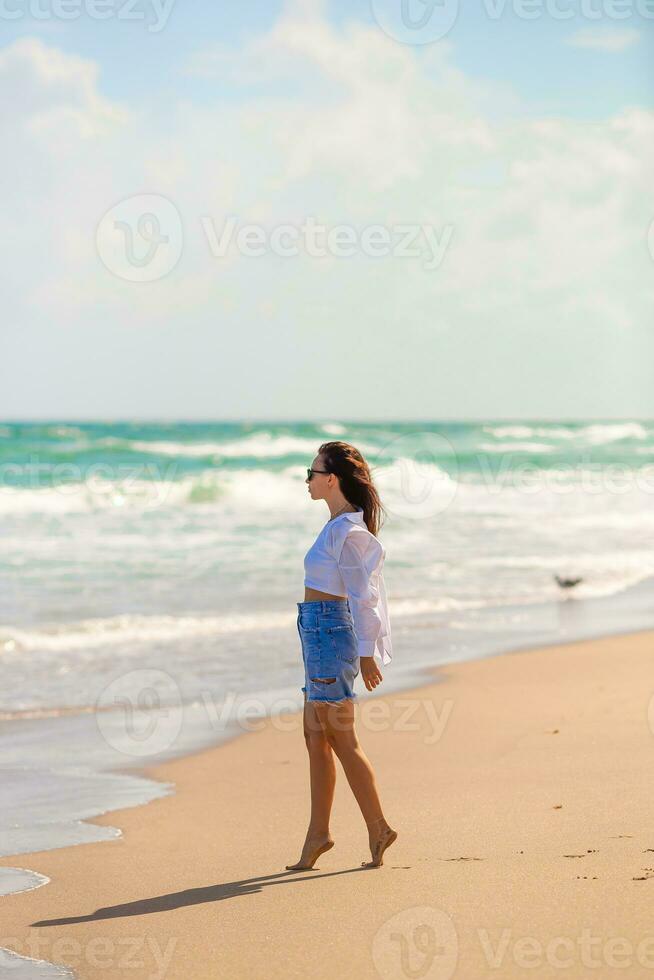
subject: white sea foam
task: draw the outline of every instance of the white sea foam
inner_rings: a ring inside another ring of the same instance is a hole
[[[248,458],[265,460],[300,454],[305,455],[310,461],[316,453],[319,443],[316,439],[283,435],[274,435],[262,432],[242,439],[224,442],[185,443],[172,441],[142,440],[126,440],[113,437],[106,437],[97,441],[96,445],[112,446],[128,444],[129,448],[140,452],[166,456],[196,458]],[[365,453],[374,453],[375,447],[357,442],[358,448]]]
[[[546,437],[553,439],[574,439],[577,435],[577,431],[574,429],[562,427],[558,425],[548,426],[538,426],[510,425],[508,426],[484,426],[482,431],[493,435],[499,438],[515,438],[520,439],[529,438],[535,436]]]
[[[437,613],[458,610],[482,608],[489,605],[489,600],[477,599],[458,599],[452,596],[441,595],[431,598],[413,598],[389,600],[389,613],[392,613],[393,619],[403,616],[407,617],[429,613]]]
[[[105,618],[95,618],[69,623],[44,625],[34,631],[12,626],[0,627],[0,650],[4,656],[33,650],[54,651],[86,650],[115,644],[167,642],[194,636],[216,636],[287,627],[294,619],[292,612],[277,613],[263,612],[220,616],[182,616],[126,614]]]
[[[59,426],[49,426],[46,431],[47,435],[56,437],[67,436],[85,436],[83,430],[76,426],[59,425]]]
[[[489,443],[485,442],[480,445],[480,450],[484,452],[494,453],[505,452],[515,452],[517,451],[539,453],[546,453],[554,451],[555,447],[544,443],[532,442],[500,443]]]
[[[2,975],[13,980],[74,980],[75,976],[74,972],[63,966],[29,957],[23,956],[5,948],[0,948],[0,968]]]
[[[0,513],[90,513],[101,510],[173,508],[187,505],[208,506],[238,504],[245,513],[246,508],[269,511],[280,505],[288,509],[302,496],[302,482],[306,474],[306,467],[297,466],[276,474],[268,470],[207,470],[197,475],[187,475],[178,479],[138,479],[131,475],[112,480],[93,476],[84,482],[73,482],[42,488],[0,487]],[[145,464],[154,477],[161,474],[155,464]]]
[[[546,437],[551,439],[576,440],[594,445],[599,445],[626,439],[640,439],[647,438],[649,432],[645,426],[637,422],[614,422],[616,423],[594,424],[577,427],[564,427],[560,425],[548,426],[544,425],[534,426],[519,425],[497,426],[484,426],[483,431],[493,435],[498,438],[506,438],[527,439],[534,436]]]
[[[228,516],[241,511],[245,520],[249,512],[275,514],[280,518],[289,517],[304,505],[309,513],[310,506],[306,484],[306,466],[300,465],[290,466],[276,472],[265,468],[231,469],[209,468],[198,474],[188,474],[178,479],[157,478],[165,475],[157,465],[150,461],[139,473],[152,475],[153,479],[143,479],[131,474],[113,480],[94,476],[83,482],[73,482],[40,488],[0,486],[0,514],[41,513],[45,514],[88,513],[109,510],[149,510],[190,506],[216,508]]]
[[[0,515],[41,514],[47,515],[88,514],[104,511],[166,511],[187,508],[212,511],[226,519],[264,520],[264,514],[278,521],[316,512],[316,504],[308,498],[304,466],[290,466],[277,473],[266,469],[208,470],[175,480],[126,478],[114,480],[92,478],[87,481],[40,488],[0,487]],[[421,464],[417,470],[408,458],[392,466],[379,468],[376,478],[384,503],[390,512],[420,519],[420,509],[410,504],[427,494],[431,502],[455,509],[470,508],[472,512],[499,511],[530,512],[541,507],[560,506],[564,497],[578,497],[581,506],[592,511],[600,504],[606,508],[609,523],[617,501],[628,492],[633,499],[632,510],[636,519],[647,518],[654,486],[654,475],[645,468],[628,473],[615,485],[610,471],[605,474],[586,467],[574,469],[554,468],[530,472],[526,478],[519,474],[518,485],[513,485],[513,470],[498,469],[495,462],[481,477],[464,472],[454,478],[436,464]],[[496,446],[488,453],[516,449],[510,446]],[[405,486],[407,480],[413,480],[417,485]],[[535,444],[529,444],[530,451],[535,451]]]
[[[635,422],[626,422],[622,423],[596,424],[587,426],[581,431],[585,439],[592,444],[599,445],[621,440],[626,439],[645,439],[648,435],[648,431],[642,424]]]
[[[176,498],[177,503],[188,497],[190,478],[185,487],[178,488],[174,482],[163,480],[137,480],[130,478],[115,480],[101,480],[92,478],[84,482],[60,484],[54,486],[38,488],[0,486],[0,514],[21,514],[38,513],[56,515],[72,513],[90,513],[100,510],[114,510],[131,508],[144,509],[160,506],[165,502],[171,503]]]
[[[484,426],[482,431],[496,436],[500,438],[529,438],[533,433],[532,427],[528,426],[502,426],[496,427],[488,426]]]
[[[6,658],[33,651],[54,652],[88,651],[114,645],[135,644],[170,643],[195,637],[216,637],[291,628],[298,613],[294,606],[287,611],[264,610],[250,613],[233,613],[222,616],[185,616],[126,614],[103,618],[94,618],[67,623],[46,624],[32,630],[10,625],[0,627],[0,655]],[[389,600],[389,610],[396,617],[455,609],[476,608],[488,604],[483,600],[463,600],[445,595],[432,597]]]
[[[48,877],[40,873],[24,868],[16,868],[4,866],[0,868],[0,896],[4,896],[34,890],[47,884],[50,880]]]

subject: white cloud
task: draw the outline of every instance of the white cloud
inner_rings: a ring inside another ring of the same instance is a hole
[[[10,125],[14,131],[22,125],[33,134],[64,131],[64,142],[79,135],[84,138],[96,137],[108,128],[125,121],[127,115],[124,109],[115,106],[100,96],[97,89],[98,67],[91,61],[65,53],[35,37],[23,37],[0,50],[0,81],[6,94],[2,102],[1,124]],[[72,132],[67,131],[70,123]]]
[[[614,28],[594,27],[580,30],[567,38],[565,43],[572,46],[607,52],[621,52],[639,41],[641,37],[641,32],[635,29],[628,28],[624,29]]]
[[[654,113],[634,107],[602,122],[487,114],[490,84],[470,79],[453,65],[453,48],[441,44],[425,54],[392,42],[380,31],[353,23],[338,31],[320,16],[320,5],[291,6],[267,35],[251,40],[229,64],[250,86],[241,99],[198,105],[186,102],[171,106],[164,125],[149,119],[135,102],[128,111],[101,96],[97,66],[28,37],[0,50],[0,63],[11,127],[21,120],[21,137],[8,143],[0,171],[12,177],[13,198],[2,260],[16,323],[47,315],[53,323],[115,330],[159,323],[179,332],[203,321],[255,339],[271,329],[270,317],[282,316],[287,338],[311,325],[317,332],[329,327],[332,345],[359,329],[372,335],[398,321],[427,338],[444,324],[518,331],[583,324],[623,328],[647,324],[652,298],[643,201],[649,199]],[[429,223],[440,233],[449,224],[454,234],[442,266],[429,273],[414,259],[346,259],[212,258],[199,219],[208,214],[219,229],[227,214],[271,228],[280,223],[301,224],[308,214],[329,225]],[[95,228],[102,215],[119,199],[139,193],[167,195],[183,216],[185,243],[180,263],[169,277],[150,284],[125,283],[105,271],[95,252]],[[204,73],[220,72],[225,52],[202,55]],[[283,78],[293,83],[272,96],[266,83]]]

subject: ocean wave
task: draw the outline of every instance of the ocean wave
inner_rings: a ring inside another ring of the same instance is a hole
[[[527,439],[535,436],[563,440],[574,440],[596,446],[622,440],[641,439],[647,438],[650,433],[643,424],[633,421],[626,422],[598,423],[587,425],[563,426],[559,424],[530,426],[526,425],[483,426],[482,431],[498,438]]]
[[[25,514],[34,513],[58,515],[78,513],[91,513],[104,510],[123,510],[127,509],[146,510],[166,505],[170,506],[186,502],[193,497],[193,481],[184,481],[183,485],[167,481],[128,480],[106,481],[89,480],[85,482],[60,484],[55,486],[37,489],[26,487],[0,487],[0,514]],[[214,498],[219,495],[219,488],[214,489]]]
[[[311,507],[305,482],[306,474],[304,465],[290,465],[276,471],[270,468],[208,468],[176,478],[159,478],[161,469],[153,462],[144,464],[144,472],[153,474],[151,479],[136,479],[132,474],[120,479],[103,479],[91,476],[88,480],[37,487],[0,486],[0,514],[85,514],[104,511],[149,511],[186,508],[214,508],[228,516],[265,515],[276,514],[282,521],[306,505],[308,515]],[[569,468],[540,465],[530,472],[526,489],[523,485],[524,475],[520,470],[516,488],[513,469],[498,467],[497,454],[504,449],[510,453],[517,446],[501,444],[489,452],[487,468],[480,473],[465,468],[468,459],[457,459],[461,470],[454,476],[435,463],[421,463],[418,468],[410,458],[397,459],[390,465],[380,465],[375,476],[384,503],[390,511],[411,515],[406,496],[413,488],[418,498],[423,491],[428,499],[477,512],[480,508],[493,510],[517,507],[521,510],[546,505],[548,496],[553,500],[562,493],[588,495],[589,488],[606,502],[615,499],[612,473],[580,465]],[[621,481],[631,476],[631,493],[651,493],[654,488],[654,474],[648,475],[653,465],[641,457],[642,462],[628,468]],[[536,453],[535,445],[530,442],[528,452]]]
[[[592,445],[601,445],[626,439],[644,439],[648,437],[648,431],[642,424],[635,422],[625,422],[623,423],[599,424],[589,425],[582,430],[583,435]]]
[[[0,627],[0,647],[3,657],[33,651],[55,652],[91,649],[126,643],[143,644],[172,641],[193,636],[218,636],[243,632],[288,627],[293,621],[293,613],[264,612],[251,614],[231,614],[223,616],[184,616],[124,614],[106,618],[95,618],[60,624],[44,625],[33,631],[13,626]]]
[[[84,436],[84,433],[82,429],[76,426],[60,425],[55,426],[48,426],[45,431],[48,436],[60,437],[65,436]]]
[[[276,629],[292,629],[298,611],[293,607],[290,611],[261,611],[250,613],[231,613],[220,616],[206,615],[177,616],[158,614],[122,614],[110,617],[91,618],[67,623],[45,624],[36,629],[28,629],[11,625],[0,626],[0,653],[3,658],[36,651],[54,653],[90,650],[125,644],[167,643],[194,637],[215,637]],[[446,595],[434,599],[423,598],[389,601],[389,610],[398,617],[424,613],[475,608],[488,604],[480,600],[460,600]]]
[[[128,477],[122,480],[95,479],[40,488],[0,487],[0,514],[41,513],[47,514],[88,513],[111,510],[150,511],[191,506],[223,507],[232,511],[236,508],[245,515],[246,510],[260,513],[278,510],[284,515],[305,499],[307,492],[303,484],[306,473],[305,466],[295,466],[278,473],[263,469],[254,469],[225,471],[207,470],[175,480],[157,479],[147,480]]]
[[[554,439],[571,439],[576,437],[577,433],[574,429],[566,428],[560,426],[538,426],[510,425],[508,426],[485,426],[481,429],[485,433],[490,434],[498,438],[514,438],[519,439],[530,438],[534,436],[546,437]]]
[[[214,637],[275,629],[291,629],[298,613],[294,610],[280,612],[232,613],[221,616],[187,616],[124,614],[102,618],[93,618],[67,623],[43,625],[36,629],[27,629],[10,625],[0,627],[0,652],[4,658],[37,651],[54,653],[90,650],[125,644],[165,643],[193,637]],[[414,598],[389,601],[389,610],[396,617],[478,608],[488,605],[490,600],[466,600],[444,595],[434,598]]]
[[[542,443],[532,442],[517,442],[515,443],[483,443],[479,446],[482,451],[490,453],[507,452],[549,453],[553,451],[556,447]]]
[[[393,618],[405,616],[409,617],[422,614],[446,612],[456,610],[483,608],[496,603],[495,599],[460,599],[446,594],[435,598],[427,598],[393,599],[389,596],[389,613],[392,612]]]
[[[263,460],[304,454],[310,461],[317,451],[318,441],[314,439],[282,435],[274,436],[267,433],[258,433],[246,438],[229,442],[184,443],[176,441],[131,440],[108,436],[96,441],[96,445],[111,447],[117,446],[141,453],[178,457],[217,459],[222,458],[237,458]]]

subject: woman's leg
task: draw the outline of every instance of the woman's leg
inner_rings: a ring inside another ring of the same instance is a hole
[[[316,708],[328,741],[341,762],[349,784],[360,808],[368,829],[370,847],[373,860],[370,865],[376,867],[381,864],[383,851],[396,839],[397,834],[388,824],[383,813],[373,769],[369,760],[358,741],[355,728],[354,703],[350,698],[331,705],[316,704]]]
[[[311,797],[311,813],[309,826],[300,859],[295,865],[285,866],[289,870],[300,870],[311,867],[319,855],[334,845],[329,832],[329,823],[334,797],[336,778],[336,770],[332,747],[327,738],[314,702],[306,702],[306,693],[303,719],[305,742],[309,756]]]
[[[304,737],[309,756],[311,792],[311,812],[309,834],[329,836],[329,824],[336,784],[336,770],[333,751],[322,725],[314,702],[306,702],[304,712]]]

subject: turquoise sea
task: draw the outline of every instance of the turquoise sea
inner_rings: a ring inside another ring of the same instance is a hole
[[[303,598],[302,557],[329,514],[325,504],[309,499],[304,474],[321,442],[339,438],[357,445],[369,462],[388,514],[380,535],[387,551],[386,580],[398,642],[392,672],[411,659],[413,626],[431,624],[434,651],[444,625],[465,634],[476,610],[557,600],[562,594],[553,574],[583,576],[573,599],[610,595],[653,574],[654,421],[579,421],[481,422],[352,423],[344,422],[80,422],[2,423],[0,430],[0,646],[4,671],[0,707],[5,712],[94,704],[99,686],[138,658],[142,664],[183,665],[182,688],[189,696],[209,678],[241,689],[254,663],[264,684],[292,683],[297,664],[293,628],[295,602]]]

